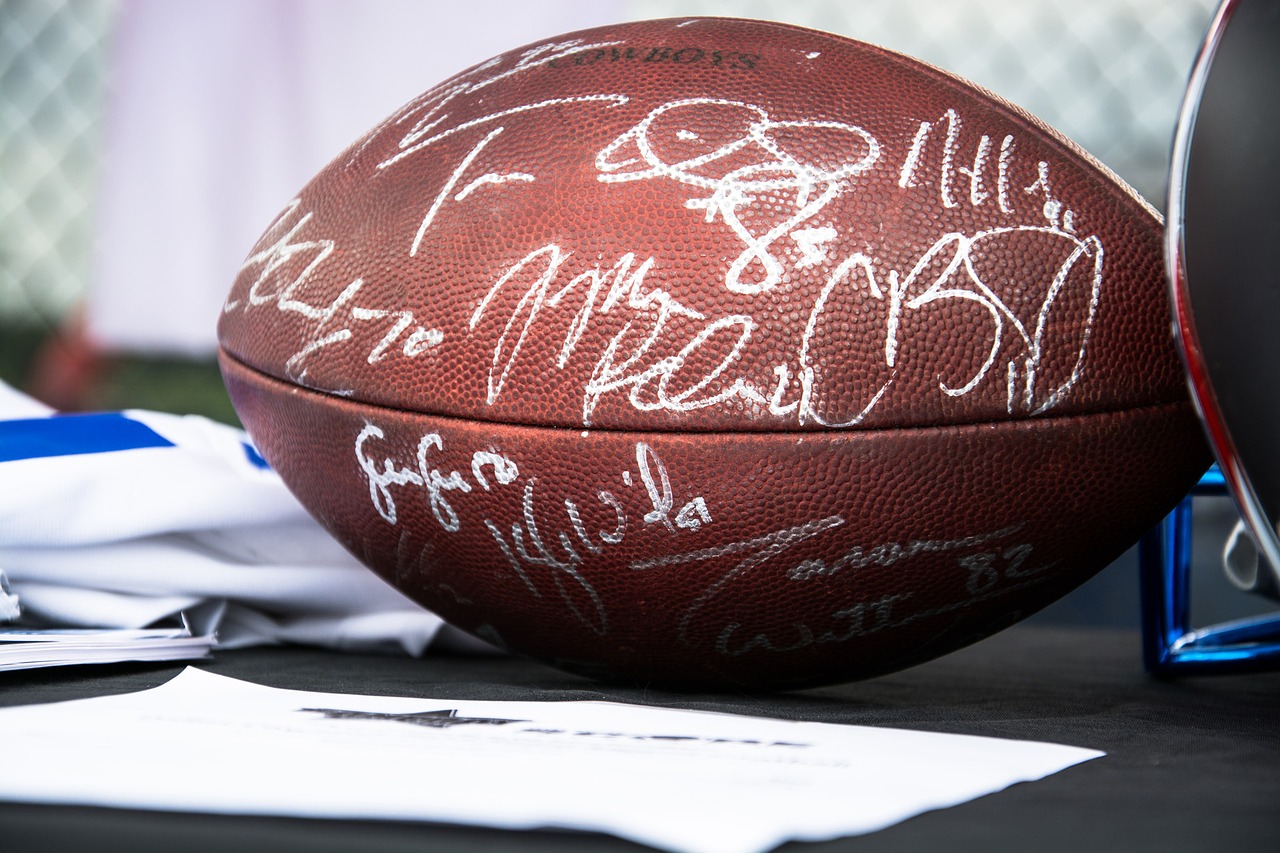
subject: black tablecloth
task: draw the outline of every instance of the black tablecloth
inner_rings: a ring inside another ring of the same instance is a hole
[[[1280,850],[1280,673],[1206,677],[1163,683],[1142,672],[1138,637],[1132,631],[1022,626],[933,663],[871,681],[772,696],[677,694],[603,686],[517,659],[435,655],[419,660],[280,648],[223,652],[201,666],[220,674],[279,687],[318,691],[479,699],[544,700],[603,699],[794,719],[1050,741],[1105,750],[1107,757],[949,809],[928,813],[878,833],[818,844],[787,844],[785,851],[1031,850]],[[523,833],[441,825],[200,815],[0,803],[0,851],[102,850],[619,851],[645,848],[606,836],[548,831]],[[182,668],[180,664],[66,668],[0,674],[0,706],[46,702],[139,690],[163,683]],[[173,784],[198,771],[174,755]],[[0,731],[0,762],[5,738],[21,735]]]

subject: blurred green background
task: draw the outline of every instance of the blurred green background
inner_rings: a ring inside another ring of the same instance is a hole
[[[227,423],[239,425],[214,360],[121,354],[97,355],[88,369],[94,373],[92,386],[71,406],[59,406],[84,410],[111,410],[138,408],[186,414],[199,414]],[[42,362],[62,356],[64,361],[82,357],[67,353],[70,346],[57,331],[45,324],[0,322],[0,379],[18,389],[29,389]]]

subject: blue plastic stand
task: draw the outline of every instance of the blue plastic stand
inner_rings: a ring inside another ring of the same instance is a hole
[[[1228,622],[1195,629],[1190,624],[1190,583],[1192,544],[1192,505],[1197,496],[1226,496],[1227,489],[1221,472],[1215,464],[1172,513],[1144,537],[1139,547],[1144,663],[1150,673],[1164,677],[1262,670],[1280,667],[1280,614]]]

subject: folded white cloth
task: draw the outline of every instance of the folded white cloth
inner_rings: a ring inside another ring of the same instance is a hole
[[[12,593],[6,576],[0,570],[0,623],[19,619],[21,612],[18,597]]]
[[[22,612],[43,622],[70,627],[142,627],[183,612],[216,631],[218,647],[289,641],[351,649],[397,649],[419,655],[441,629],[441,619],[410,601],[358,563],[304,512],[240,430],[199,417],[139,411],[61,416],[0,383],[0,573],[7,577],[9,613],[15,596]]]

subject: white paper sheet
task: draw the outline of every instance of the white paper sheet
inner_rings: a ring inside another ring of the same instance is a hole
[[[874,831],[926,810],[951,806],[1022,781],[1035,780],[1104,753],[1060,745],[889,729],[796,722],[598,702],[490,702],[312,693],[263,687],[190,668],[162,687],[134,694],[0,710],[0,799],[205,812],[438,821],[510,828],[556,827],[606,832],[666,850],[711,853],[764,852],[790,839],[817,840]]]

